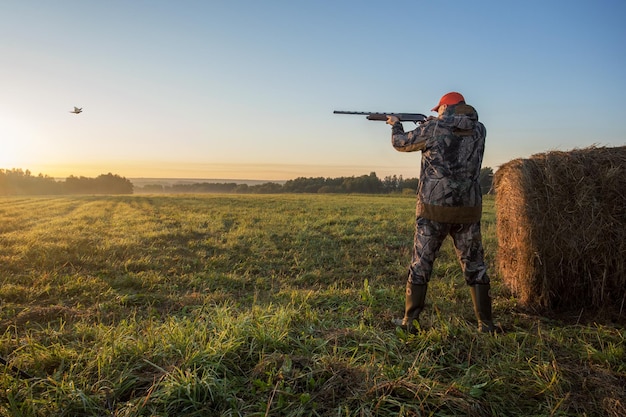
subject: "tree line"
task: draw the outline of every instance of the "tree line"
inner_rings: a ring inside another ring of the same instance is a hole
[[[271,182],[253,185],[230,182],[231,183],[208,183],[208,182],[188,184],[158,185],[146,185],[142,187],[137,187],[137,192],[176,193],[260,193],[264,194],[277,193],[355,193],[378,194],[397,192],[410,189],[416,190],[418,180],[414,178],[405,180],[400,176],[390,176],[380,180],[373,171],[367,176],[330,178],[320,177],[301,177],[281,183]]]
[[[133,185],[130,180],[111,173],[100,175],[94,178],[70,176],[63,181],[41,174],[35,176],[28,170],[14,169],[8,170],[4,169],[0,169],[0,195],[53,195],[76,194],[132,194],[134,190]]]
[[[257,193],[261,194],[282,193],[351,193],[372,194],[415,193],[419,182],[418,178],[405,178],[401,175],[387,176],[380,180],[374,171],[368,175],[332,178],[322,177],[299,177],[281,184],[272,182],[255,185],[251,185],[231,182],[227,183],[216,183],[202,182],[190,184],[180,184],[166,185],[158,184],[136,187],[136,192],[147,193]],[[491,191],[493,176],[493,170],[487,166],[481,170],[480,179],[482,189],[485,194]]]
[[[27,170],[16,169],[8,170],[0,169],[0,195],[51,195],[74,194],[123,194],[144,193],[256,193],[261,194],[284,193],[349,193],[372,194],[415,193],[420,179],[392,175],[380,179],[374,171],[368,175],[332,178],[318,177],[301,177],[281,183],[271,182],[254,185],[232,183],[214,183],[204,182],[189,184],[162,185],[158,184],[134,187],[130,180],[110,173],[93,178],[70,176],[63,181],[41,174],[34,176]],[[483,193],[490,193],[494,171],[487,167],[482,169],[480,179]]]

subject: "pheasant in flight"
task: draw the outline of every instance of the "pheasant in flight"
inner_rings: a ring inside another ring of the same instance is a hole
[[[78,114],[82,112],[82,108],[74,107],[74,110],[72,111],[69,112],[71,113]]]

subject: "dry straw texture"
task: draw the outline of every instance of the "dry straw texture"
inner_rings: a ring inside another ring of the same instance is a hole
[[[497,257],[498,268],[503,281],[518,298],[521,304],[528,307],[561,309],[588,308],[598,310],[604,307],[616,308],[622,315],[625,308],[626,288],[626,146],[610,148],[593,147],[566,152],[554,151],[508,162],[497,170],[494,180],[496,196],[497,236],[499,244]]]

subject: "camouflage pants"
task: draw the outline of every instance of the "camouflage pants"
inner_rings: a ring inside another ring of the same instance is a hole
[[[484,261],[484,254],[480,226],[480,222],[465,224],[442,223],[424,218],[417,217],[412,260],[409,270],[408,281],[413,284],[427,284],[431,277],[434,261],[444,240],[448,235],[452,237],[457,257],[460,263],[465,280],[468,285],[481,284],[489,284],[489,279]]]

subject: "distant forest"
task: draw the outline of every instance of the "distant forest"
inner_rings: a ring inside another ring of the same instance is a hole
[[[189,184],[175,184],[171,185],[149,184],[139,187],[134,186],[130,180],[110,173],[93,178],[71,176],[62,181],[41,174],[34,176],[27,170],[16,169],[8,170],[0,169],[0,195],[53,195],[76,194],[122,194],[145,193],[234,193],[245,194],[300,193],[350,193],[373,194],[413,193],[417,190],[418,178],[405,179],[400,175],[387,176],[380,180],[374,171],[368,175],[332,178],[316,177],[301,177],[282,183],[270,182],[254,185],[230,182],[226,183],[217,183],[201,182]],[[482,190],[485,194],[491,191],[493,171],[490,167],[482,168],[480,178]]]
[[[40,174],[34,177],[29,170],[14,169],[8,170],[0,169],[0,195],[55,195],[78,194],[133,194],[133,184],[128,180],[122,177],[110,173],[93,178],[70,176],[63,181],[59,181],[54,178]]]

